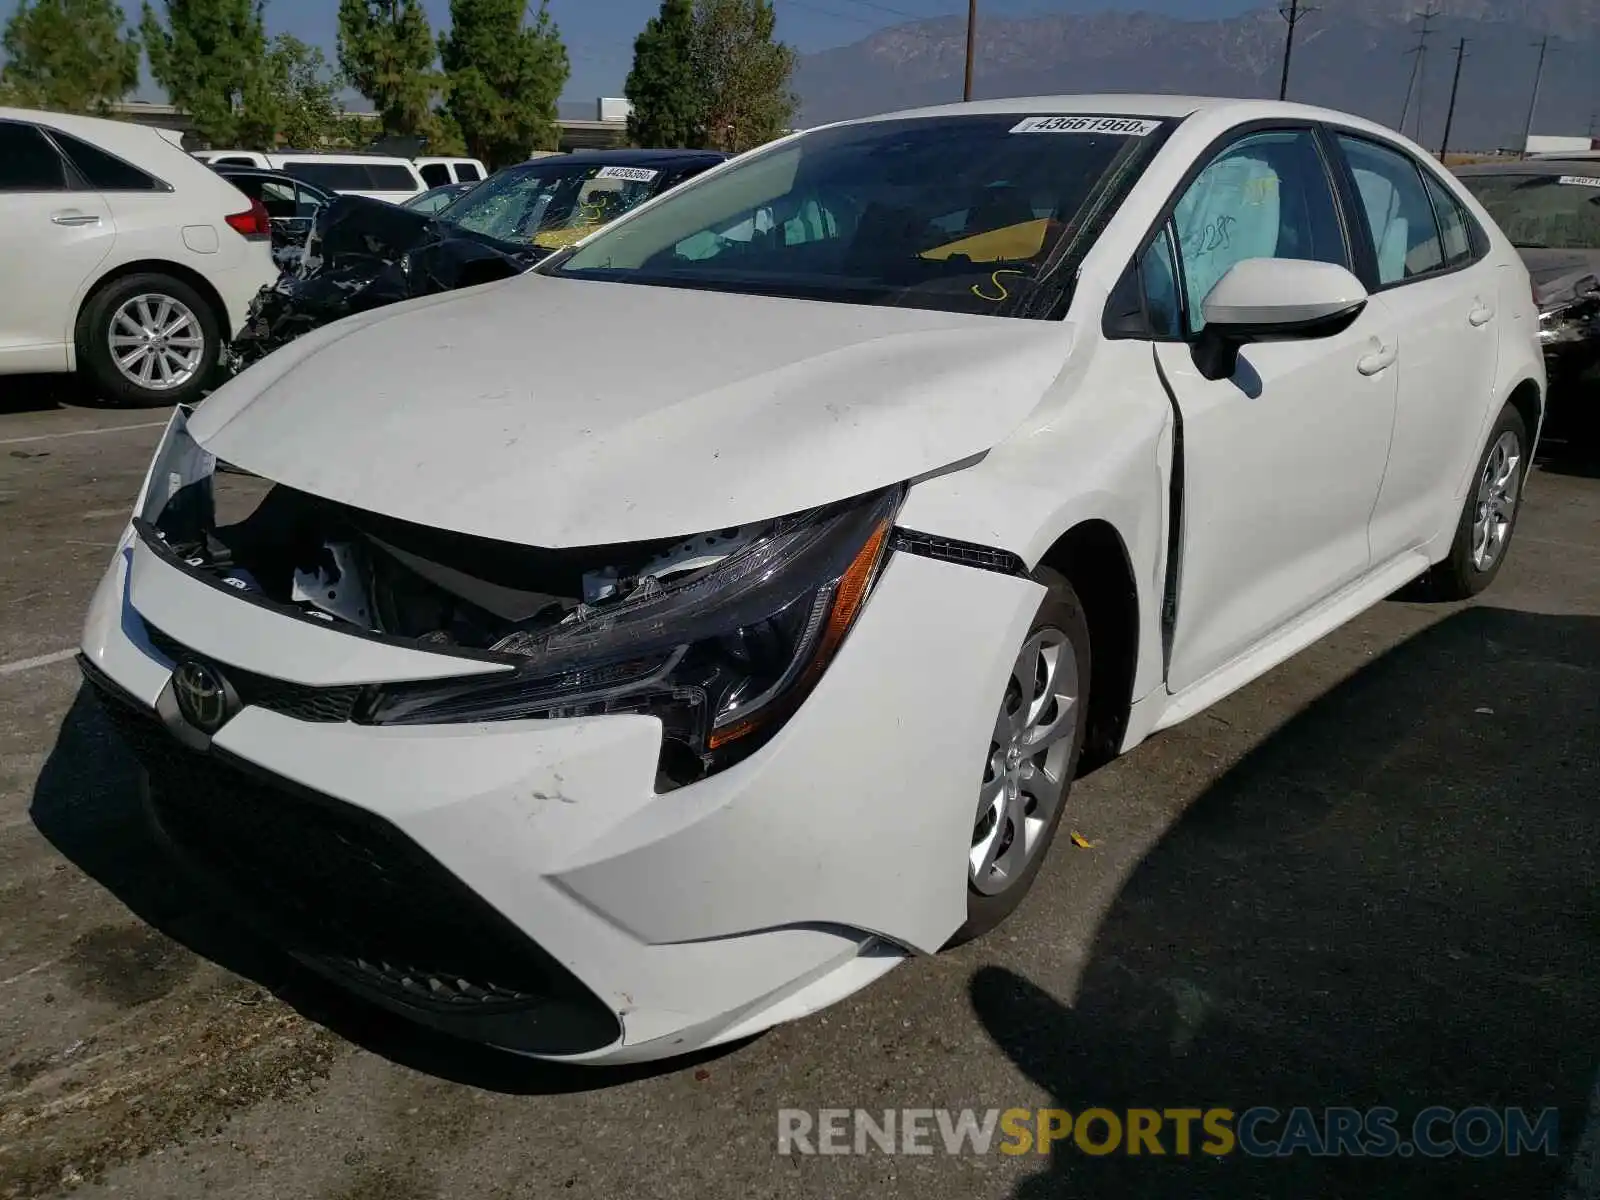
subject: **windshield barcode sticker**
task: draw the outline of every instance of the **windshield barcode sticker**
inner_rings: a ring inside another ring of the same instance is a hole
[[[1028,117],[1018,123],[1008,132],[1017,133],[1102,134],[1143,137],[1158,129],[1162,122],[1155,120],[1122,117],[1058,115]]]
[[[598,171],[595,178],[604,179],[618,179],[639,182],[649,182],[655,179],[658,174],[657,170],[639,167],[617,166],[607,166]]]
[[[1564,185],[1570,185],[1596,188],[1600,188],[1600,177],[1592,177],[1565,175],[1559,177],[1558,183]]]

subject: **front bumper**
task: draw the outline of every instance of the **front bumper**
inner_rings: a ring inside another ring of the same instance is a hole
[[[172,736],[171,670],[179,653],[281,681],[290,693],[459,673],[464,660],[364,639],[264,610],[198,579],[148,549],[130,530],[95,596],[85,631],[83,664],[148,769],[152,812],[174,848],[302,959],[372,1000],[449,1032],[541,1056],[600,1062],[638,1061],[693,1051],[811,1012],[869,983],[912,952],[935,952],[965,919],[966,859],[984,751],[1011,661],[1043,592],[1032,581],[901,553],[890,558],[863,613],[814,693],[757,755],[705,781],[660,795],[654,789],[661,730],[655,718],[631,716],[381,728],[351,724],[313,706],[249,704],[198,750]]]

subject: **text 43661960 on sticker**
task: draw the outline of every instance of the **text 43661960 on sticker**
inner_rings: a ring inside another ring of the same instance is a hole
[[[1155,131],[1162,124],[1156,120],[1127,117],[1108,116],[1056,115],[1027,117],[1018,123],[1008,132],[1019,133],[1093,134],[1144,137]]]

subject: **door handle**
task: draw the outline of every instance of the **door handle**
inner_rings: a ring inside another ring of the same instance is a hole
[[[78,210],[62,210],[51,214],[50,220],[57,225],[74,227],[96,225],[100,224],[101,219],[99,215],[82,212]]]
[[[1493,319],[1495,312],[1492,307],[1479,303],[1469,312],[1468,319],[1471,325],[1475,327],[1481,327],[1487,324]]]
[[[1363,376],[1374,376],[1391,366],[1398,359],[1398,343],[1382,347],[1361,357],[1357,363],[1357,369]]]

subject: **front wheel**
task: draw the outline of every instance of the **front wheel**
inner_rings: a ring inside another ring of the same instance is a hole
[[[1465,600],[1479,593],[1493,582],[1505,560],[1520,509],[1523,483],[1530,465],[1528,431],[1516,408],[1506,405],[1493,427],[1463,508],[1449,556],[1434,567],[1426,579],[1428,594],[1439,600]]]
[[[1035,577],[1049,589],[1017,655],[1000,701],[980,785],[967,868],[967,919],[948,944],[955,946],[990,931],[1011,914],[1031,888],[1061,821],[1082,748],[1087,721],[1091,661],[1089,631],[1080,601],[1067,579],[1042,567]]]
[[[161,406],[196,401],[211,381],[221,347],[220,325],[211,305],[187,283],[167,275],[152,273],[126,276],[102,288],[85,306],[78,325],[78,350],[80,363],[106,402],[127,407]]]

